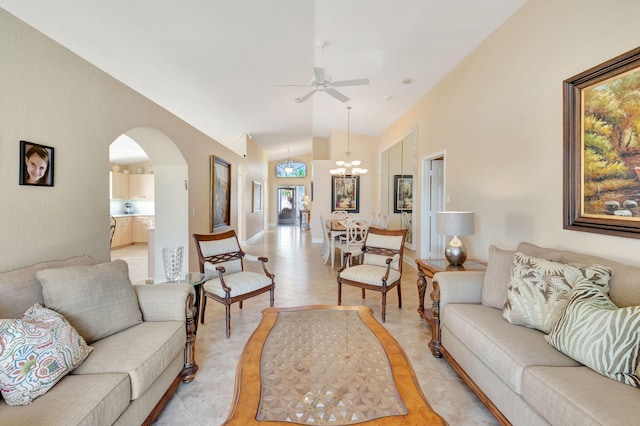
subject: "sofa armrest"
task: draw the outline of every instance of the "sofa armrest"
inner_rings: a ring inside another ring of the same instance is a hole
[[[432,304],[431,312],[432,338],[428,345],[434,357],[442,357],[441,331],[440,327],[445,305],[453,303],[481,303],[482,295],[482,290],[485,273],[484,271],[447,271],[436,273],[433,278],[433,290],[431,294]]]
[[[461,272],[449,271],[447,272],[440,272],[435,274],[433,280],[435,288],[436,282],[439,289],[440,310],[447,304],[452,303],[481,303],[482,297],[482,290],[485,273],[484,271],[469,271]]]
[[[144,321],[185,321],[189,318],[192,318],[194,314],[192,307],[195,296],[195,291],[193,286],[188,284],[165,284],[145,285],[133,285],[135,290]],[[188,295],[192,295],[191,299]]]

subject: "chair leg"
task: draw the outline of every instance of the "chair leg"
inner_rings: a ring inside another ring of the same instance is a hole
[[[272,286],[270,290],[270,307],[273,307],[274,305],[274,286]]]
[[[362,299],[365,299],[365,289],[363,288],[361,289],[362,295]]]
[[[398,283],[397,287],[398,299],[398,303],[400,310],[402,307],[402,302],[401,287],[401,283]]]
[[[385,323],[386,321],[386,291],[382,291],[382,309],[381,314],[382,322]]]
[[[338,283],[338,306],[342,305],[341,304],[341,300],[342,284],[339,280]]]
[[[198,315],[200,315],[200,323],[203,324],[204,324],[204,319],[207,301],[207,297],[205,296],[202,301],[202,312]]]
[[[231,323],[230,318],[231,308],[230,304],[225,304],[226,318],[226,337],[227,339],[230,338],[230,329]]]
[[[239,309],[242,309],[243,307],[243,301],[240,301],[239,304]]]

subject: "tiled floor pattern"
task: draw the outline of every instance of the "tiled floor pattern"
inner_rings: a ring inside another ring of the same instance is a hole
[[[264,294],[245,301],[242,311],[234,304],[231,315],[232,327],[230,339],[225,339],[224,306],[211,300],[207,306],[204,325],[199,326],[196,344],[196,360],[200,369],[191,384],[182,384],[157,421],[155,425],[219,425],[226,419],[233,397],[237,362],[247,340],[260,321],[260,311],[269,306],[269,294]],[[403,307],[399,310],[396,290],[388,294],[386,327],[402,346],[410,360],[422,389],[433,408],[452,425],[485,425],[496,424],[495,420],[451,368],[445,360],[432,357],[427,346],[430,336],[430,327],[420,319],[416,311],[418,303],[416,286],[417,271],[406,263],[403,275]],[[300,231],[298,227],[280,227],[267,231],[263,237],[243,248],[250,254],[269,256],[268,269],[276,275],[275,306],[297,306],[315,304],[337,304],[336,270],[322,263],[319,244],[311,244],[311,232]],[[146,246],[133,246],[112,252],[112,258],[122,258],[130,262],[132,282],[146,277]],[[343,293],[343,305],[365,305],[372,308],[377,319],[380,320],[381,298],[379,293],[368,292],[365,301],[361,299],[360,289],[344,286]],[[253,268],[260,265],[249,265]]]

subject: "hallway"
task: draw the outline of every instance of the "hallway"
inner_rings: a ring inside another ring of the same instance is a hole
[[[231,315],[231,338],[225,339],[224,306],[211,300],[207,305],[205,324],[199,326],[196,344],[196,360],[200,368],[194,381],[189,384],[182,384],[157,421],[156,425],[219,425],[226,419],[233,395],[237,362],[247,340],[260,321],[260,311],[269,306],[269,295],[266,293],[245,301],[242,311],[234,303]],[[403,309],[398,309],[396,290],[388,294],[386,327],[401,345],[411,362],[423,392],[434,409],[452,425],[475,425],[496,424],[495,420],[456,374],[444,359],[433,358],[427,346],[430,336],[430,327],[420,319],[416,310],[418,305],[416,285],[417,273],[413,265],[405,263],[403,270]],[[337,301],[337,268],[332,270],[329,264],[323,264],[320,252],[321,244],[311,244],[311,234],[291,225],[269,229],[261,238],[243,248],[248,254],[268,256],[267,268],[276,276],[275,306],[281,307],[320,304],[336,305]],[[363,302],[359,289],[345,286],[343,292],[343,305],[365,305],[373,309],[375,318],[380,322],[381,297],[379,293],[368,292]],[[259,265],[245,262],[247,269],[260,271]],[[132,262],[131,276],[140,276],[134,269],[137,262]],[[118,256],[127,260],[119,251]]]

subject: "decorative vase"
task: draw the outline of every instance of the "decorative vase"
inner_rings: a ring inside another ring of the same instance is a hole
[[[178,282],[181,278],[182,274],[182,270],[183,254],[184,248],[181,246],[174,246],[170,247],[166,247],[162,249],[163,263],[166,277],[168,281],[173,282]]]

